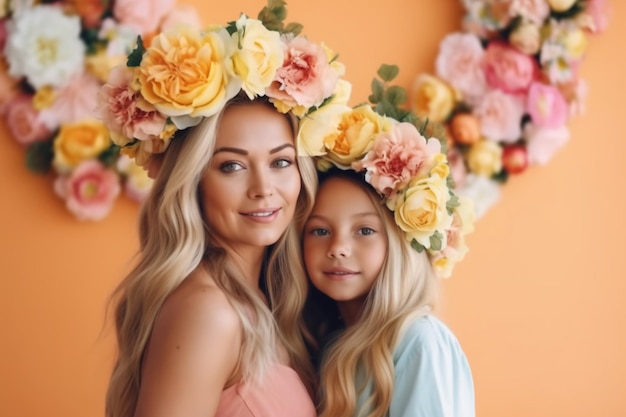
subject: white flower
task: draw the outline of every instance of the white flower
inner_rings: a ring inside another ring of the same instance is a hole
[[[85,47],[80,38],[81,23],[78,16],[66,16],[59,7],[42,5],[20,12],[8,26],[8,37],[4,52],[9,64],[9,75],[16,77],[25,76],[30,84],[36,89],[48,85],[54,87],[62,87],[76,74],[83,70]]]
[[[468,174],[462,188],[456,190],[458,195],[468,198],[474,203],[475,215],[475,219],[477,220],[483,216],[489,209],[499,201],[501,192],[499,183],[487,177],[480,175]]]

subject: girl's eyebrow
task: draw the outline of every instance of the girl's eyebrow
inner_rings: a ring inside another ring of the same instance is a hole
[[[378,213],[374,212],[364,212],[360,213],[356,213],[351,217],[356,217],[360,218],[365,217],[372,217],[379,218]],[[313,213],[309,216],[308,220],[315,219],[323,220],[327,220],[330,218],[319,214]]]
[[[248,155],[249,153],[247,150],[239,148],[229,147],[222,147],[215,150],[214,155],[221,152],[230,152],[239,154],[244,155]],[[295,149],[295,148],[294,144],[286,143],[270,150],[268,154],[273,154],[278,152],[282,150],[283,149],[290,147]]]

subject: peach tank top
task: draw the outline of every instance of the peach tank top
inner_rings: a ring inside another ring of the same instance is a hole
[[[223,390],[215,417],[316,417],[316,411],[313,403],[303,383],[297,373],[290,367],[276,363],[267,372],[262,384],[255,384],[244,381]]]

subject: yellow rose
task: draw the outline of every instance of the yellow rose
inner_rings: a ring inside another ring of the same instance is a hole
[[[49,86],[44,86],[37,90],[33,97],[33,106],[35,109],[40,111],[49,107],[54,103],[57,97],[56,91],[53,87]]]
[[[232,57],[234,71],[242,80],[243,84],[242,88],[251,99],[257,96],[263,96],[266,89],[274,79],[277,69],[282,66],[284,58],[283,46],[278,32],[269,30],[258,20],[248,18],[243,14],[236,22],[237,32],[233,33],[233,39],[238,47]]]
[[[563,37],[562,41],[566,49],[569,53],[572,58],[577,59],[581,58],[587,50],[588,42],[588,38],[584,31],[579,28],[569,28],[566,32]]]
[[[426,117],[431,121],[438,123],[443,121],[449,116],[455,105],[458,95],[453,88],[437,77],[426,74],[422,74],[417,77],[413,87],[413,96],[412,105],[416,114],[421,117]]]
[[[524,21],[513,30],[509,36],[509,42],[516,48],[523,53],[530,55],[535,55],[539,50],[541,46],[541,35],[539,25],[529,21]]]
[[[54,165],[61,171],[68,171],[84,160],[97,157],[100,153],[108,148],[111,144],[108,131],[101,122],[95,121],[85,121],[81,122],[62,125],[54,141]]]
[[[499,172],[502,168],[502,148],[495,142],[483,139],[470,146],[467,156],[468,167],[470,171],[476,174],[489,177]]]
[[[86,56],[85,61],[87,71],[93,75],[99,80],[104,83],[107,82],[109,73],[114,66],[125,65],[126,59],[126,55],[109,56],[106,51],[102,49],[94,54],[88,55]]]
[[[239,77],[233,77],[231,56],[234,48],[232,40],[224,29],[201,34],[195,30],[179,26],[176,30],[159,34],[153,40],[150,47],[145,52],[139,68],[138,78],[142,96],[164,115],[169,116],[179,129],[195,125],[199,122],[198,118],[210,116],[218,112],[228,100],[236,95],[242,85]]]
[[[327,159],[341,167],[348,167],[357,159],[365,155],[371,148],[373,140],[378,133],[389,131],[391,127],[391,123],[385,118],[374,112],[370,106],[361,106],[342,114],[338,124],[334,125],[334,131],[329,134],[324,136],[323,141]]]
[[[331,103],[320,108],[301,120],[299,132],[297,140],[299,152],[303,155],[320,156],[324,155],[326,159],[342,167],[348,167],[356,159],[363,156],[371,148],[372,142],[376,134],[391,130],[391,121],[375,113],[370,106],[361,106],[355,109],[343,104]]]
[[[434,163],[434,167],[430,171],[430,175],[437,175],[441,178],[445,180],[448,176],[450,172],[450,168],[448,164],[447,158],[445,154],[439,153],[434,156],[433,159]]]
[[[569,10],[574,4],[578,0],[549,0],[547,1],[551,9],[557,12],[563,12]]]
[[[452,221],[452,216],[447,212],[446,205],[449,198],[449,191],[445,179],[437,175],[433,175],[427,178],[416,179],[411,182],[406,190],[396,203],[394,214],[396,224],[405,232],[409,241],[415,240],[427,249],[431,247],[430,238],[435,232],[439,232],[444,247],[446,236],[445,230],[449,227]]]

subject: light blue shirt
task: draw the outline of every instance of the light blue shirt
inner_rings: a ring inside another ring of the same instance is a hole
[[[430,314],[417,320],[408,326],[393,354],[393,358],[395,377],[391,403],[387,416],[392,417],[475,417],[475,408],[473,380],[467,359],[457,339],[448,327],[438,319]],[[357,399],[356,417],[372,391],[371,381]],[[360,386],[363,372],[359,372],[356,387]]]

